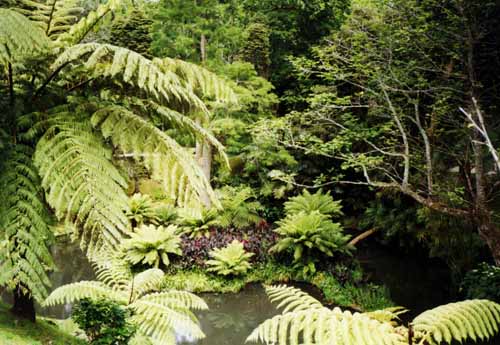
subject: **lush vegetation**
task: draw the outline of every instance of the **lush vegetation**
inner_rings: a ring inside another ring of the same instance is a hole
[[[13,301],[10,313],[24,326],[17,337],[3,307],[0,311],[0,333],[15,343],[43,342],[53,335],[55,343],[79,343],[43,321],[31,327],[24,320],[37,321],[36,305],[74,304],[73,317],[84,340],[94,344],[175,344],[177,328],[196,340],[205,337],[193,310],[205,310],[208,305],[193,292],[238,292],[248,283],[280,284],[298,282],[317,287],[326,303],[357,310],[359,314],[323,307],[317,300],[297,290],[281,287],[268,288],[271,298],[285,308],[284,313],[265,323],[248,338],[273,343],[297,343],[300,337],[337,343],[331,332],[358,344],[376,337],[391,345],[404,343],[408,337],[425,344],[488,338],[497,332],[500,274],[499,137],[496,115],[500,106],[500,45],[498,37],[500,7],[495,0],[245,0],[8,0],[0,2],[0,286]],[[373,246],[402,259],[410,256],[427,263],[431,258],[447,267],[450,278],[449,298],[472,300],[434,308],[416,317],[410,329],[394,324],[401,309],[392,309],[391,292],[363,270],[359,258]],[[52,287],[55,264],[53,250],[61,236],[78,243],[96,272],[96,279]],[[351,325],[357,332],[342,335]],[[279,332],[291,325],[290,335]]]

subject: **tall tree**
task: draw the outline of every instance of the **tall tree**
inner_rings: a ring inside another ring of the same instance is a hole
[[[465,0],[433,1],[401,1],[383,2],[359,0],[353,3],[352,13],[340,31],[329,38],[327,43],[314,49],[314,59],[295,59],[295,65],[304,80],[315,84],[309,99],[309,109],[302,113],[293,113],[288,116],[289,126],[287,132],[278,131],[280,140],[290,147],[331,159],[338,162],[322,180],[328,184],[346,183],[399,192],[408,196],[424,207],[435,212],[457,217],[473,225],[488,247],[496,263],[500,265],[500,230],[495,209],[497,172],[492,159],[480,142],[484,139],[476,129],[468,127],[466,119],[459,109],[463,107],[479,123],[481,113],[486,127],[492,134],[497,123],[490,114],[500,104],[492,71],[499,71],[498,42],[494,37],[498,27],[498,5],[493,1],[480,3]],[[487,55],[490,61],[487,65],[481,62]]]

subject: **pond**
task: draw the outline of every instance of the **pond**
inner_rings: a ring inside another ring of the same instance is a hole
[[[425,262],[410,255],[408,257],[389,253],[385,250],[371,246],[358,251],[357,255],[367,273],[371,275],[372,279],[376,282],[385,284],[389,289],[392,298],[397,304],[402,305],[411,309],[410,318],[424,310],[450,301],[451,296],[448,290],[449,282],[448,274],[446,267],[433,261]],[[215,294],[209,293],[200,295],[207,303],[211,310],[197,313],[203,331],[206,335],[205,339],[193,342],[179,335],[179,345],[235,345],[244,344],[245,339],[257,325],[268,318],[277,314],[277,310],[269,301],[263,288],[258,284],[247,285],[244,290],[236,294]],[[58,270],[50,275],[54,288],[65,284],[82,280],[94,280],[94,274],[89,263],[77,245],[64,241],[53,247],[52,252]],[[38,309],[41,315],[59,318],[66,318],[70,316],[71,310],[71,305],[50,308]],[[298,286],[318,298],[318,291],[305,286]],[[479,345],[500,345],[500,339],[498,337],[488,343],[475,343]]]

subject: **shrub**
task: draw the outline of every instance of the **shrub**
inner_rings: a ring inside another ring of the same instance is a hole
[[[168,254],[183,255],[180,247],[181,239],[177,232],[177,227],[173,225],[167,227],[159,226],[160,227],[142,225],[142,227],[136,228],[135,233],[131,233],[131,238],[123,241],[122,248],[124,259],[134,266],[140,264],[157,268],[162,264],[164,268],[170,264]]]
[[[129,316],[129,312],[115,302],[103,299],[94,301],[86,298],[79,301],[75,306],[72,313],[72,318],[85,333],[91,345],[126,345],[135,332],[135,327],[126,321]]]
[[[346,244],[350,237],[344,234],[343,229],[339,223],[333,223],[328,216],[317,211],[314,211],[309,213],[301,212],[297,214],[287,216],[284,220],[278,222],[279,227],[274,231],[283,237],[269,250],[273,252],[279,253],[284,251],[293,253],[293,261],[296,266],[302,267],[305,274],[310,273],[314,273],[316,269],[315,263],[318,259],[318,254],[322,254],[330,257],[337,253],[349,253],[350,247]]]
[[[242,243],[234,239],[230,244],[223,248],[217,248],[211,251],[209,254],[212,259],[205,262],[209,266],[208,271],[214,272],[220,275],[233,275],[235,276],[245,274],[251,266],[248,260],[255,254],[246,252]]]
[[[466,274],[460,288],[465,292],[466,297],[470,299],[489,299],[500,303],[500,267],[495,266],[485,263],[481,263],[478,268],[470,271]]]

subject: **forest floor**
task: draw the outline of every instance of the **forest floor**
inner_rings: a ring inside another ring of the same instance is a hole
[[[0,304],[0,345],[83,345],[85,342],[65,332],[54,323],[48,320],[40,319],[35,323],[29,321],[16,319],[9,311],[5,304]]]

